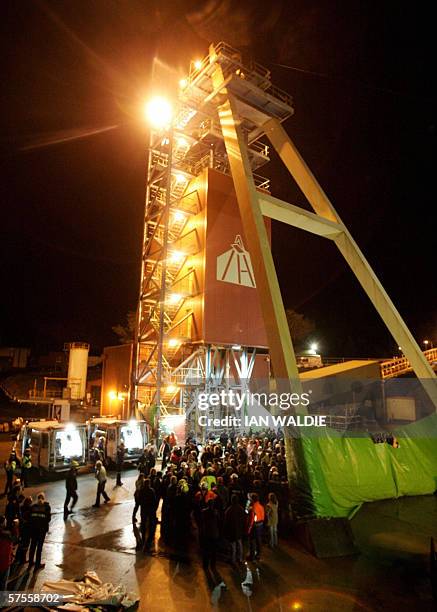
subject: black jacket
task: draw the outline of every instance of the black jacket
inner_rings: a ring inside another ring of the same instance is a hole
[[[245,534],[245,531],[247,519],[247,515],[241,505],[237,504],[238,505],[232,505],[226,510],[224,528],[225,537],[231,542],[235,542],[237,540],[242,539]]]
[[[70,470],[67,475],[66,480],[66,489],[68,493],[71,493],[76,491],[78,487],[77,482],[77,478],[75,470]]]
[[[140,504],[140,511],[142,515],[145,515],[153,513],[156,511],[156,498],[154,490],[151,488],[142,487],[138,493],[138,500]]]
[[[48,532],[49,525],[51,518],[51,510],[50,506],[48,502],[41,503],[43,504],[37,503],[32,505],[30,513],[30,528],[32,532],[37,531],[44,532]]]

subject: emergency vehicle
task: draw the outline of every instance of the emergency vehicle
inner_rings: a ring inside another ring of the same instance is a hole
[[[30,447],[32,467],[38,469],[39,473],[65,471],[69,469],[73,460],[78,462],[81,467],[87,463],[87,432],[85,424],[75,424],[67,422],[60,422],[55,420],[28,421],[22,427],[19,433],[14,447],[18,457],[21,461],[26,449]]]
[[[98,448],[102,437],[103,449],[106,460],[111,463],[116,463],[117,449],[120,443],[124,442],[125,452],[124,462],[130,462],[137,461],[141,456],[148,441],[147,426],[146,422],[141,420],[121,420],[114,417],[96,417],[87,422],[88,428],[89,460],[93,460],[93,449]]]

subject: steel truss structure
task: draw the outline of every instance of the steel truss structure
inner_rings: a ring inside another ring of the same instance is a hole
[[[149,147],[142,270],[133,365],[133,398],[135,405],[145,412],[154,405],[163,413],[192,412],[199,390],[219,389],[226,385],[247,386],[251,370],[249,365],[255,353],[252,347],[243,347],[238,352],[231,347],[199,346],[192,342],[192,313],[186,303],[196,291],[196,269],[187,265],[187,259],[196,252],[195,244],[184,233],[189,216],[197,212],[201,202],[196,190],[190,188],[194,179],[207,166],[232,176],[246,239],[251,256],[257,263],[256,280],[277,389],[301,391],[295,357],[263,216],[275,219],[333,241],[342,254],[403,352],[437,408],[437,383],[432,368],[340,217],[281,125],[293,112],[291,96],[272,84],[269,70],[253,62],[244,63],[241,54],[223,42],[209,48],[209,53],[201,62],[191,66],[188,77],[181,82],[175,116],[170,130],[152,133]],[[262,140],[266,136],[313,208],[313,213],[271,196],[268,181],[254,172],[269,160],[269,146]],[[231,365],[243,375],[226,379],[226,368]],[[170,342],[176,329],[179,341]]]

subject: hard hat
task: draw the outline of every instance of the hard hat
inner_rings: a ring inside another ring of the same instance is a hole
[[[79,468],[79,464],[76,460],[72,460],[71,463],[71,467],[77,468],[78,466]]]

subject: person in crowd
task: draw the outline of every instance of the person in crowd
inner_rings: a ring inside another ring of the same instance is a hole
[[[14,485],[11,493],[9,494],[7,503],[5,509],[6,524],[6,528],[11,531],[13,530],[14,521],[19,520],[20,518],[20,503],[23,501],[24,497],[21,492],[21,489],[19,485]]]
[[[149,548],[153,542],[156,526],[156,497],[149,478],[145,478],[144,483],[139,492],[139,499],[141,519],[140,529],[142,545],[144,549]]]
[[[145,476],[148,476],[148,451],[147,447],[145,447],[141,456],[138,461],[138,468],[139,472]]]
[[[45,500],[45,496],[42,492],[37,495],[37,502],[31,506],[29,523],[30,539],[29,562],[29,568],[34,565],[35,552],[36,556],[35,568],[36,570],[44,568],[45,564],[41,563],[42,550],[43,548],[45,538],[49,528],[49,524],[51,520],[51,509],[49,503]]]
[[[223,476],[218,476],[217,479],[217,484],[215,492],[220,497],[223,509],[226,510],[226,509],[229,505],[229,491],[227,487],[225,486]]]
[[[116,458],[116,486],[122,486],[123,484],[121,480],[121,472],[123,467],[125,456],[125,447],[123,442],[121,441],[117,449]]]
[[[132,522],[135,523],[136,521],[136,515],[140,506],[140,492],[144,485],[145,477],[144,473],[140,473],[135,483],[134,502],[134,508],[132,518]]]
[[[245,493],[239,479],[239,475],[233,472],[230,478],[229,490],[229,494],[232,498],[232,495],[237,495],[241,504],[245,504]]]
[[[100,499],[102,495],[104,499],[104,503],[109,503],[110,499],[105,490],[107,480],[107,476],[106,469],[102,463],[102,461],[98,460],[95,465],[96,469],[95,477],[98,483],[97,488],[96,501],[93,507],[98,508],[100,507]]]
[[[29,486],[29,482],[30,478],[29,477],[32,466],[31,453],[31,449],[27,448],[24,453],[22,461],[21,470],[21,475],[23,484],[23,488],[27,488]]]
[[[182,548],[186,545],[190,532],[191,497],[190,492],[190,486],[185,478],[181,478],[178,483],[176,494],[174,498],[174,543],[177,548]]]
[[[166,436],[163,441],[160,449],[160,453],[162,457],[162,471],[164,471],[170,458],[172,447],[170,444],[169,440],[169,436]]]
[[[216,563],[217,551],[220,533],[219,526],[219,516],[215,506],[215,501],[211,498],[205,507],[201,512],[201,547],[202,551],[203,567],[206,572],[211,569],[214,573],[216,570]]]
[[[78,496],[77,492],[78,486],[77,479],[77,475],[79,464],[76,460],[72,460],[70,468],[67,474],[65,483],[66,487],[66,497],[64,503],[64,520],[66,520],[69,514],[73,514],[73,509],[76,504],[78,500]],[[70,501],[72,501],[71,508],[69,508]]]
[[[29,496],[24,499],[20,509],[19,530],[19,542],[16,554],[16,560],[19,565],[25,564],[28,550],[29,548],[31,536],[30,526],[31,516],[31,509],[33,504],[33,500],[31,496]]]
[[[13,548],[17,540],[18,528],[18,521],[14,524],[12,529],[7,529],[6,522],[6,518],[4,515],[0,515],[0,592],[7,590],[8,581],[13,559]]]
[[[224,533],[231,546],[231,555],[232,563],[243,563],[243,539],[245,532],[246,514],[239,502],[239,498],[235,493],[231,499],[231,504],[227,509],[225,513],[224,524]]]
[[[243,537],[248,535],[250,548],[250,559],[260,559],[265,518],[271,537],[271,545],[275,546],[277,541],[277,530],[270,531],[270,526],[286,526],[290,518],[290,494],[286,479],[285,446],[283,439],[275,436],[275,432],[267,432],[263,436],[253,434],[238,436],[233,432],[228,439],[216,440],[212,436],[201,451],[189,436],[183,446],[170,448],[169,437],[163,442],[169,446],[164,452],[163,473],[157,473],[155,467],[149,468],[150,488],[155,492],[155,514],[151,509],[150,503],[142,506],[148,510],[142,510],[144,539],[139,538],[143,546],[150,541],[151,528],[159,503],[162,497],[161,535],[166,544],[177,549],[183,549],[191,527],[191,513],[197,528],[201,550],[204,555],[205,567],[212,569],[220,542],[230,541],[233,562],[242,561]],[[139,499],[145,476],[138,479],[135,496],[134,520],[140,504]],[[170,463],[166,468],[167,455],[170,454]],[[209,531],[205,528],[206,524],[213,526]],[[267,504],[266,512],[263,504]],[[269,497],[271,493],[276,497]]]
[[[248,531],[250,552],[249,557],[250,560],[259,560],[261,556],[262,540],[265,515],[264,507],[262,505],[259,501],[258,495],[255,493],[248,494]]]
[[[147,460],[148,472],[150,475],[151,469],[152,471],[155,467],[156,463],[156,458],[155,445],[152,443],[148,445],[147,450]]]
[[[278,501],[275,493],[268,493],[268,502],[266,506],[266,516],[269,533],[270,547],[275,548],[278,543],[278,536],[277,532],[278,522]]]
[[[5,463],[6,481],[4,492],[4,496],[7,496],[12,490],[13,486],[13,482],[17,467],[18,467],[17,462],[15,451],[12,451],[8,459]]]
[[[209,490],[211,490],[213,484],[216,484],[216,478],[213,467],[209,467],[208,466],[206,475],[201,479],[201,485],[205,482]]]
[[[162,512],[162,521],[161,532],[165,540],[170,542],[174,540],[175,528],[175,513],[176,505],[175,500],[177,493],[178,485],[177,476],[173,475],[171,471],[168,473],[169,479],[169,483],[165,490],[165,495],[163,499]]]

